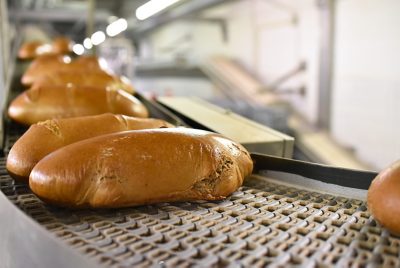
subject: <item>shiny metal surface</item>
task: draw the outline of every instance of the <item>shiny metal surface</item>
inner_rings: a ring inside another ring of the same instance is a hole
[[[290,158],[293,152],[294,139],[289,136],[238,115],[228,110],[222,109],[198,98],[176,97],[163,97],[158,99],[160,103],[177,113],[184,118],[188,118],[199,125],[211,130],[222,134],[242,144],[251,152],[256,152]]]

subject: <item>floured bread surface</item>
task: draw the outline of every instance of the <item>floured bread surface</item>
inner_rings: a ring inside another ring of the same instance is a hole
[[[245,176],[251,174],[253,166],[249,153],[240,145],[220,135],[206,131],[180,128],[132,131],[112,134],[90,139],[69,145],[52,153],[40,161],[33,170],[29,180],[30,186],[34,193],[47,202],[70,207],[120,207],[172,201],[195,200],[201,199],[210,200],[222,199],[229,195],[241,186]]]

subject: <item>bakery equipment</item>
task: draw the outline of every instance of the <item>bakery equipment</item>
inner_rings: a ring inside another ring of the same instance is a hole
[[[5,166],[8,151],[25,129],[5,119],[4,145],[0,159],[0,264],[9,267],[152,267],[224,266],[241,267],[317,267],[331,266],[342,267],[361,267],[366,266],[399,267],[400,238],[391,235],[377,224],[368,211],[365,203],[366,187],[376,174],[323,166],[279,158],[291,151],[283,150],[284,139],[280,139],[281,144],[275,158],[253,153],[255,169],[253,174],[240,189],[225,200],[216,202],[199,201],[195,202],[166,203],[130,208],[102,210],[71,210],[48,205],[39,200],[30,190],[28,185],[14,181],[7,173]],[[192,118],[184,117],[185,121],[158,104],[142,98],[142,102],[148,107],[152,116],[183,125],[203,126],[201,113]],[[220,123],[227,128],[233,125],[237,116],[225,110],[229,118]],[[261,128],[272,136],[280,136],[278,132]],[[244,135],[249,133],[247,128],[242,127],[236,131]],[[16,83],[10,97],[19,91]],[[294,141],[287,136],[288,143]]]
[[[256,152],[285,157],[291,157],[293,152],[294,139],[287,135],[243,117],[227,109],[223,109],[209,103],[201,99],[193,97],[162,97],[157,100],[166,107],[193,125],[201,128],[206,129],[220,133],[242,144],[251,152]]]
[[[15,140],[23,133],[24,129],[6,120],[5,149],[0,161],[0,212],[2,216],[0,223],[0,259],[5,266],[20,267],[32,266],[43,267],[128,267],[132,266],[145,267],[230,266],[234,267],[291,266],[312,267],[319,266],[356,267],[369,265],[387,267],[399,267],[400,239],[391,235],[377,224],[368,211],[365,204],[366,187],[376,174],[368,172],[352,171],[291,160],[254,154],[255,170],[253,174],[238,191],[225,200],[216,202],[199,201],[195,202],[165,203],[131,208],[102,210],[71,210],[47,205],[38,199],[29,189],[27,185],[14,181],[5,170],[6,155]],[[156,104],[150,111],[157,117],[170,120],[177,117]]]
[[[0,228],[2,236],[0,258],[13,267],[22,267],[32,263],[42,267],[91,266],[101,265],[109,267],[148,266],[171,266],[176,267],[199,266],[243,266],[260,267],[265,265],[314,267],[319,266],[356,267],[369,265],[379,265],[385,267],[395,267],[399,265],[400,239],[391,235],[373,220],[365,205],[366,186],[376,174],[322,166],[302,162],[253,154],[256,165],[254,173],[237,192],[225,200],[216,202],[199,201],[195,202],[167,203],[131,208],[104,210],[71,210],[47,205],[32,194],[27,186],[10,179],[5,170],[5,156],[0,160],[0,208],[3,215]],[[7,126],[8,147],[22,130],[12,124]],[[355,189],[345,186],[360,187]]]

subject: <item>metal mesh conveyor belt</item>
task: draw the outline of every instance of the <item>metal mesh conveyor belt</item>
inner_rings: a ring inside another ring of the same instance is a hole
[[[105,266],[116,267],[147,266],[189,267],[193,266],[210,267],[214,266],[249,267],[275,266],[290,267],[323,267],[327,266],[348,267],[400,267],[400,238],[392,236],[385,230],[380,228],[371,217],[362,201],[304,190],[271,182],[255,175],[241,188],[226,200],[217,202],[200,202],[164,203],[133,208],[102,210],[73,210],[49,206],[41,201],[31,192],[26,184],[15,182],[7,173],[5,169],[6,156],[0,159],[0,189],[15,205],[49,231],[84,255]],[[6,152],[23,131],[12,126],[6,137]]]

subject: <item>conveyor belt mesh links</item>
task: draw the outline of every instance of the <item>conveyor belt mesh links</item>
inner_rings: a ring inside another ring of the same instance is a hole
[[[224,201],[216,202],[195,202],[167,203],[131,208],[100,210],[72,210],[46,205],[34,195],[26,184],[15,182],[5,171],[5,156],[0,161],[0,190],[24,212],[66,243],[88,257],[101,264],[112,267],[119,267],[159,265],[169,267],[210,266],[277,267],[301,266],[306,267],[335,266],[340,267],[360,267],[367,266],[400,267],[400,239],[391,235],[376,224],[362,201],[304,190],[272,183],[255,176],[246,181],[245,185]],[[7,137],[6,145],[8,149],[22,132],[19,128],[13,128]]]

